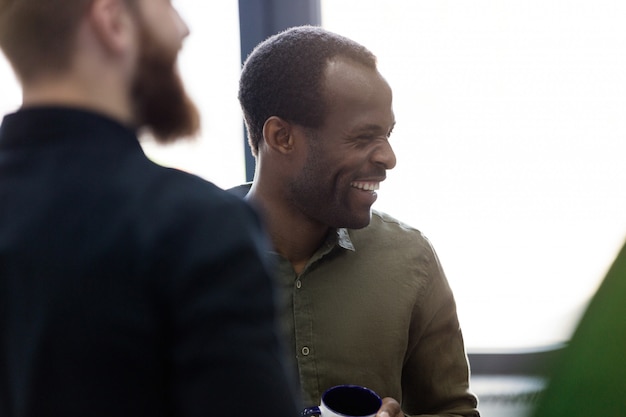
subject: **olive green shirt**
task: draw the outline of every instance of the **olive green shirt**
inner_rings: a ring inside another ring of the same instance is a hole
[[[373,212],[371,224],[367,228],[357,230],[339,229],[332,233],[311,259],[300,276],[295,273],[289,261],[277,255],[279,284],[283,290],[282,319],[291,355],[299,376],[305,406],[319,404],[321,394],[330,387],[341,384],[357,384],[369,387],[383,397],[391,396],[400,402],[405,414],[414,415],[478,416],[475,396],[469,392],[469,375],[467,358],[457,316],[454,298],[438,259],[429,241],[417,230],[379,212]]]

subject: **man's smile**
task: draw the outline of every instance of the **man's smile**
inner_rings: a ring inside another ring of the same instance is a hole
[[[365,191],[374,191],[378,190],[380,186],[380,182],[368,181],[355,181],[350,183],[350,186]]]

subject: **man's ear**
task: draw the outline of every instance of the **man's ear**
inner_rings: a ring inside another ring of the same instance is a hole
[[[134,18],[131,11],[124,0],[93,0],[90,6],[88,14],[88,19],[96,35],[106,49],[115,54],[119,54],[135,47],[137,30]]]
[[[285,154],[292,152],[294,145],[293,126],[288,122],[276,116],[273,116],[267,119],[263,127],[263,136],[265,145],[278,152]]]

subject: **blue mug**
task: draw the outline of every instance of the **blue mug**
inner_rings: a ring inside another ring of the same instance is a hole
[[[328,417],[375,417],[382,404],[380,396],[370,389],[362,386],[354,385],[339,385],[329,389],[322,395],[321,404],[318,406],[306,408],[301,412],[301,417],[309,417],[313,416]]]

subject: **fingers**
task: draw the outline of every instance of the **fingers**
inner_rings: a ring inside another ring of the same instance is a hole
[[[381,407],[375,417],[404,417],[399,403],[394,399],[390,397],[383,398],[383,400]]]

